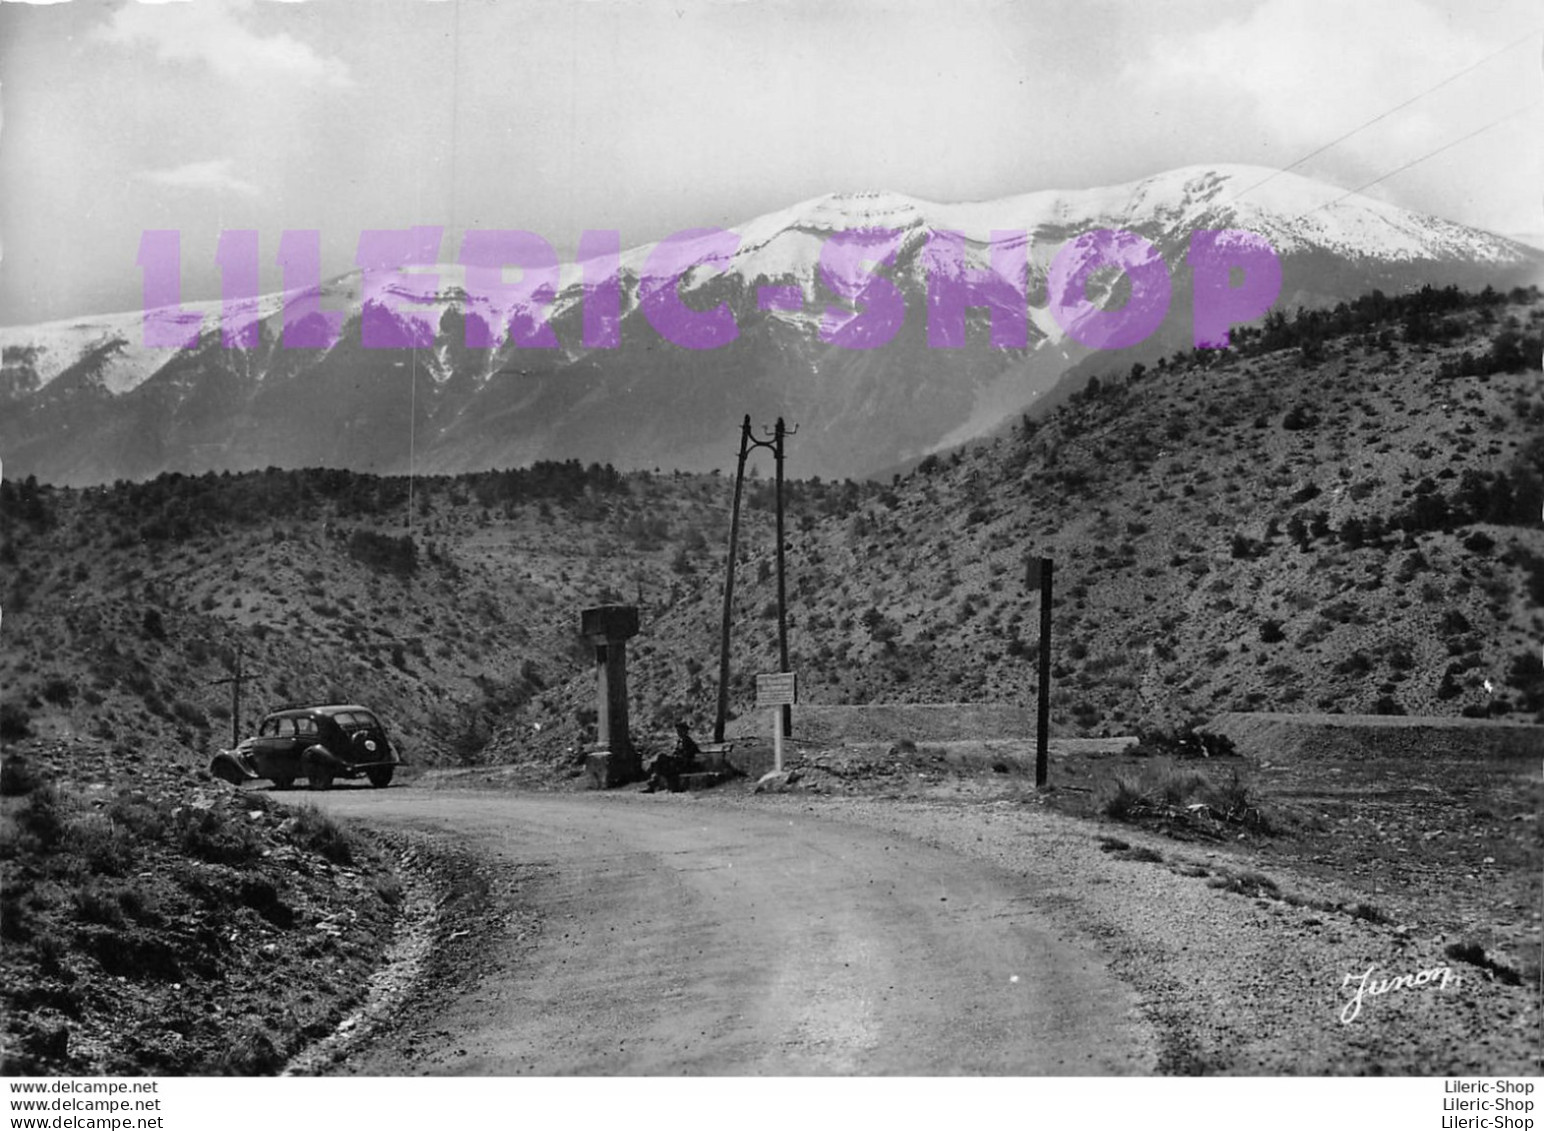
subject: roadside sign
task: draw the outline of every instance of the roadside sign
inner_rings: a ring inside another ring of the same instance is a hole
[[[785,707],[795,705],[797,701],[796,672],[781,672],[769,674],[757,674],[757,708],[771,708],[773,715],[774,769],[780,773],[783,768],[783,751],[784,733],[783,714]]]
[[[778,707],[797,704],[796,687],[796,672],[782,672],[771,674],[759,674],[756,678],[757,708]]]

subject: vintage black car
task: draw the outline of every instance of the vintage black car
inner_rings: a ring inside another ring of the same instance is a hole
[[[361,705],[345,704],[293,708],[276,711],[263,718],[256,735],[243,740],[234,750],[221,750],[210,763],[210,772],[236,785],[265,777],[277,788],[286,789],[303,776],[314,789],[328,789],[335,779],[366,777],[374,788],[387,787],[400,760],[376,715]]]

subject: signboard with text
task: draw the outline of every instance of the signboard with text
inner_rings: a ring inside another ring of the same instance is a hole
[[[765,708],[796,704],[796,672],[783,672],[770,674],[759,674],[756,679],[757,708]]]

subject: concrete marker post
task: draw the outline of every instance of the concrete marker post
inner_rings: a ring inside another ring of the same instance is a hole
[[[784,738],[783,725],[783,707],[780,705],[772,709],[774,737],[774,770],[780,773],[783,769],[783,742]]]
[[[784,711],[797,702],[797,677],[795,672],[784,671],[778,673],[758,674],[757,679],[757,708],[771,708],[773,716],[774,770],[780,773],[783,769],[783,745],[785,734]]]

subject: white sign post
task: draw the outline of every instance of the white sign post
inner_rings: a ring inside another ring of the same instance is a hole
[[[758,674],[757,679],[757,708],[770,708],[773,714],[774,764],[775,771],[781,772],[783,768],[783,706],[797,705],[797,693],[796,672],[783,672],[770,674]]]

